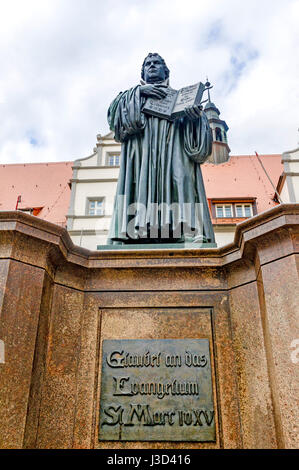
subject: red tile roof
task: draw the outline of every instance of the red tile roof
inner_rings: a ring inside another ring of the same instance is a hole
[[[70,199],[70,188],[68,183],[72,177],[72,168],[73,162],[59,162],[55,163],[13,164],[0,165],[0,210],[15,210],[17,199],[20,194],[21,198],[19,209],[43,207],[37,216],[41,218],[60,225],[65,225]],[[255,154],[247,156],[232,156],[228,162],[219,165],[207,164],[202,165],[202,171],[205,184],[207,199],[248,198],[256,198],[257,212],[261,213],[277,204],[273,201],[274,191]],[[283,170],[283,166],[281,162],[281,155],[264,155],[260,157],[275,187]]]
[[[34,208],[42,207],[42,210],[38,213],[38,217],[63,226],[66,224],[66,216],[68,209],[70,198],[70,188],[68,183],[72,177],[72,168],[73,162],[56,162],[54,163],[10,164],[0,166],[0,210],[15,210],[18,196],[21,196],[21,201],[18,206],[19,209]]]
[[[256,156],[257,155],[246,155],[242,156],[233,156],[225,163],[216,165],[212,164],[206,164],[202,165],[202,172],[205,185],[206,193],[208,199],[241,198],[256,198],[257,210],[258,213],[265,211],[276,205],[273,199],[274,195],[274,190]],[[260,155],[262,162],[274,185],[276,187],[280,176],[283,171],[283,166],[281,162],[281,155],[277,154],[273,155]]]

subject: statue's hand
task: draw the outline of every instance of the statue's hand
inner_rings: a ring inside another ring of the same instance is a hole
[[[161,99],[166,97],[167,94],[166,89],[167,87],[163,85],[151,84],[147,84],[145,85],[141,85],[140,88],[140,92],[142,96],[149,97],[157,99]]]
[[[193,106],[189,106],[184,109],[184,111],[186,115],[189,119],[194,120],[195,120],[202,116],[201,115],[203,107],[202,106],[194,105]]]

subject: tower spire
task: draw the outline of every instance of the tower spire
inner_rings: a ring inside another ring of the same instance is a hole
[[[207,77],[206,81],[205,86],[208,91],[208,101],[205,106],[204,110],[208,118],[209,123],[212,131],[213,138],[213,142],[212,153],[208,159],[208,162],[215,164],[223,163],[227,161],[229,158],[230,149],[228,145],[227,139],[227,135],[228,127],[225,121],[220,119],[220,111],[211,100],[210,94],[210,90],[212,87]]]
[[[208,78],[207,76],[205,86],[208,91],[208,102],[210,103],[211,101],[210,97],[210,93],[211,85],[208,79]]]

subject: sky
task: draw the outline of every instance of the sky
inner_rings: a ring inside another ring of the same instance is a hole
[[[229,125],[228,140],[232,155],[253,154],[256,150],[261,154],[281,153],[298,147],[299,135],[299,0],[159,0],[0,0],[0,61],[1,65],[0,82],[0,163],[71,161],[91,155],[95,146],[97,133],[104,135],[109,132],[107,121],[107,108],[117,94],[139,83],[141,66],[144,58],[149,52],[158,52],[163,56],[170,70],[170,85],[177,89],[200,81],[205,82],[207,77],[213,86],[211,98],[221,112],[221,117]]]

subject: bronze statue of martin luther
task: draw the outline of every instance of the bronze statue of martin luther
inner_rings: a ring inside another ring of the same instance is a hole
[[[169,70],[164,61],[157,53],[151,53],[145,58],[142,68],[140,84],[118,95],[109,107],[108,118],[110,128],[115,134],[115,140],[122,143],[119,177],[112,220],[107,244],[181,243],[186,242],[214,243],[214,235],[205,193],[200,164],[204,163],[211,152],[212,144],[212,136],[207,118],[199,103],[184,107],[184,99],[179,102],[180,112],[175,119],[165,118],[163,114],[145,112],[148,103],[156,105],[156,110],[162,109],[162,103],[168,103],[177,92],[169,87]]]

